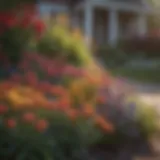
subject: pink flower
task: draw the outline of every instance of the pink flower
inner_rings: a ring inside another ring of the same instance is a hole
[[[53,76],[56,72],[56,71],[53,67],[49,66],[47,68],[47,73],[49,76]]]
[[[68,66],[65,67],[63,72],[65,75],[74,76],[76,77],[80,75],[80,70],[76,68],[73,66],[68,65]]]

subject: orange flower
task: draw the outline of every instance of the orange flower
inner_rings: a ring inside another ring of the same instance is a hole
[[[58,105],[57,101],[48,101],[46,105],[44,107],[48,109],[53,110],[57,109]]]
[[[96,123],[103,131],[108,132],[113,132],[114,130],[113,125],[109,123],[101,116],[96,115],[98,116],[95,117],[95,121]]]
[[[68,109],[66,112],[67,116],[72,120],[76,120],[76,119],[78,115],[78,111],[75,109]]]
[[[16,120],[14,119],[8,119],[6,122],[7,127],[10,128],[15,128],[17,124]]]
[[[92,106],[88,104],[85,104],[83,110],[84,115],[88,117],[92,116],[93,114],[94,116],[94,110]]]
[[[59,99],[58,105],[59,109],[64,110],[68,109],[70,105],[70,100],[66,98],[60,98],[60,101]]]
[[[64,87],[60,86],[53,86],[51,89],[51,93],[55,95],[62,95],[66,94],[66,89],[65,91]]]
[[[40,93],[31,88],[23,86],[18,86],[14,88],[11,89],[11,91],[10,89],[6,95],[7,100],[13,104],[14,105],[12,105],[14,109],[23,109],[24,107],[28,107],[26,108],[36,106],[35,104],[36,98],[34,97],[38,95],[36,94]]]
[[[31,122],[35,121],[36,118],[34,113],[28,113],[30,112],[26,113],[23,115],[23,121],[27,123],[31,123]]]
[[[31,94],[31,97],[33,100],[36,106],[42,106],[46,105],[48,100],[46,98],[44,94],[40,92],[35,92],[35,94],[34,92],[32,96]]]
[[[36,127],[36,130],[40,132],[44,132],[48,127],[48,122],[46,120],[42,119],[40,120],[38,120],[35,127]]]

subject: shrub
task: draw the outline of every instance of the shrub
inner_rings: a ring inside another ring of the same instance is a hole
[[[0,106],[1,122],[0,126],[1,132],[0,131],[2,139],[0,145],[0,159],[16,159],[20,158],[26,160],[29,155],[30,160],[32,157],[44,159],[86,159],[88,147],[94,143],[100,135],[101,131],[106,132],[112,132],[113,126],[106,120],[98,114],[96,112],[97,105],[105,102],[105,99],[101,95],[97,95],[98,87],[104,80],[98,81],[91,76],[87,70],[85,71],[80,67],[75,67],[67,63],[67,61],[63,61],[63,63],[57,59],[52,60],[36,54],[30,54],[28,53],[21,62],[18,67],[17,72],[12,75],[11,78],[0,83],[0,92],[2,93],[0,99]]]
[[[156,111],[157,110],[151,107],[153,106],[141,106],[141,108],[139,108],[138,115],[138,124],[140,128],[141,133],[144,137],[151,138],[154,134],[158,132],[158,115]]]
[[[159,58],[160,46],[159,48],[160,39],[159,37],[147,35],[148,36],[142,37],[137,37],[129,39],[127,39],[127,40],[123,42],[123,50],[125,50],[128,54],[132,55],[130,54],[137,54],[141,53],[145,54],[146,58],[157,58],[155,57]]]
[[[106,47],[101,46],[100,48],[99,46],[98,52],[97,50],[100,59],[102,59],[102,60],[107,67],[113,67],[120,66],[127,62],[128,58],[127,54],[120,48],[118,47],[104,46]]]
[[[35,11],[35,6],[29,6],[23,5],[18,8],[19,7],[13,7],[12,9],[5,11],[0,10],[0,29],[1,31],[0,36],[0,40],[1,46],[0,51],[5,54],[7,58],[15,64],[19,61],[23,52],[27,50],[32,39],[38,39],[41,35],[44,28],[44,24],[39,20],[34,16],[36,16]],[[13,1],[13,6],[15,2],[17,1]]]
[[[62,24],[58,21],[57,23],[55,22],[50,29],[50,26],[48,30],[41,39],[39,43],[38,41],[37,48],[38,52],[49,56],[50,57],[65,57],[68,61],[69,62],[75,65],[85,65],[91,62],[92,60],[91,54],[88,49],[86,45],[84,44],[83,39],[81,32],[77,29],[74,29],[70,30],[68,26],[67,28],[67,25],[60,25]]]
[[[103,135],[98,144],[102,145],[103,146],[111,146],[109,145],[115,146],[119,144],[123,144],[126,142],[131,142],[131,143],[135,140],[144,140],[148,141],[157,132],[159,128],[157,124],[158,124],[158,115],[156,111],[156,109],[151,106],[147,106],[147,104],[141,102],[137,97],[133,97],[133,94],[127,93],[130,91],[126,87],[122,85],[117,85],[119,86],[113,86],[115,87],[113,91],[109,89],[103,91],[107,98],[107,101],[105,105],[100,105],[97,109],[98,113],[104,117],[108,117],[107,118],[113,125],[115,129],[115,132],[111,134],[107,133],[103,134]]]

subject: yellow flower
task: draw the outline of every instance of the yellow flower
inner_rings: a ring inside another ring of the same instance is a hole
[[[80,40],[83,38],[81,31],[79,28],[76,28],[72,30],[72,36],[77,39]]]
[[[6,93],[6,98],[9,102],[13,104],[13,109],[17,109],[22,108],[25,106],[28,106],[29,107],[33,105],[34,103],[33,99],[29,96],[32,96],[28,93],[34,92],[32,90],[28,88],[18,87],[16,88],[14,88],[8,91],[7,95]]]
[[[68,25],[69,21],[69,19],[67,15],[68,14],[59,14],[56,18],[56,19],[58,23],[59,24],[64,25]]]
[[[81,79],[80,80],[76,80],[72,82],[71,83],[69,89],[70,93],[77,96],[77,95],[82,96],[84,95],[84,91],[86,87],[86,81],[85,81]]]

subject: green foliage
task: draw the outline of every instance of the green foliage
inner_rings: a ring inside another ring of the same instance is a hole
[[[107,67],[113,67],[123,65],[128,59],[128,57],[126,53],[118,47],[105,46],[103,47],[102,45],[100,48],[99,46],[98,53],[99,55],[102,60]]]
[[[160,80],[160,78],[159,74],[156,74],[160,72],[160,68],[143,68],[137,67],[139,68],[135,68],[128,66],[124,67],[119,67],[112,69],[110,69],[110,72],[115,76],[124,77],[140,82],[144,83],[159,84]]]
[[[32,30],[28,29],[24,29],[20,27],[13,27],[15,28],[11,28],[1,34],[0,38],[1,46],[1,51],[6,54],[13,63],[15,63],[20,60],[22,53],[28,48],[30,41],[31,36],[32,38]]]
[[[40,112],[41,117],[47,114],[48,119],[50,119],[50,126],[48,131],[44,133],[39,133],[32,127],[28,128],[26,124],[23,123],[18,129],[10,130],[11,129],[6,130],[5,125],[2,129],[2,125],[1,127],[0,136],[1,134],[0,143],[0,158],[4,160],[8,159],[17,160],[51,160],[55,159],[60,160],[58,159],[65,160],[79,160],[88,159],[87,148],[92,144],[96,142],[100,135],[101,135],[99,131],[95,129],[95,127],[92,122],[92,119],[88,119],[80,118],[75,123],[70,121],[67,116],[62,113],[58,112],[50,113],[44,112]]]
[[[35,3],[35,0],[14,0],[10,1],[2,0],[0,2],[0,11],[4,11],[13,9],[14,8],[18,6],[16,5],[25,4],[31,4]]]
[[[159,33],[158,29],[153,32],[155,33],[150,33],[147,35],[143,37],[134,37],[123,41],[121,46],[121,49],[127,53],[128,53],[129,56],[136,55],[137,55],[138,57],[139,53],[143,53],[143,56],[144,54],[146,58],[159,58],[160,56],[160,44],[159,46],[160,40]]]
[[[143,136],[148,138],[150,137],[158,131],[158,115],[155,109],[149,106],[141,106],[141,108],[139,108],[138,115],[138,119],[137,121],[139,125],[139,127]]]
[[[68,61],[70,63],[77,65],[81,65],[90,63],[92,60],[92,58],[88,49],[84,43],[82,39],[77,39],[79,38],[74,37],[73,33],[66,27],[62,26],[58,24],[55,24],[49,31],[48,30],[44,36],[37,45],[37,48],[38,52],[39,52],[46,55],[50,57],[65,57]]]

